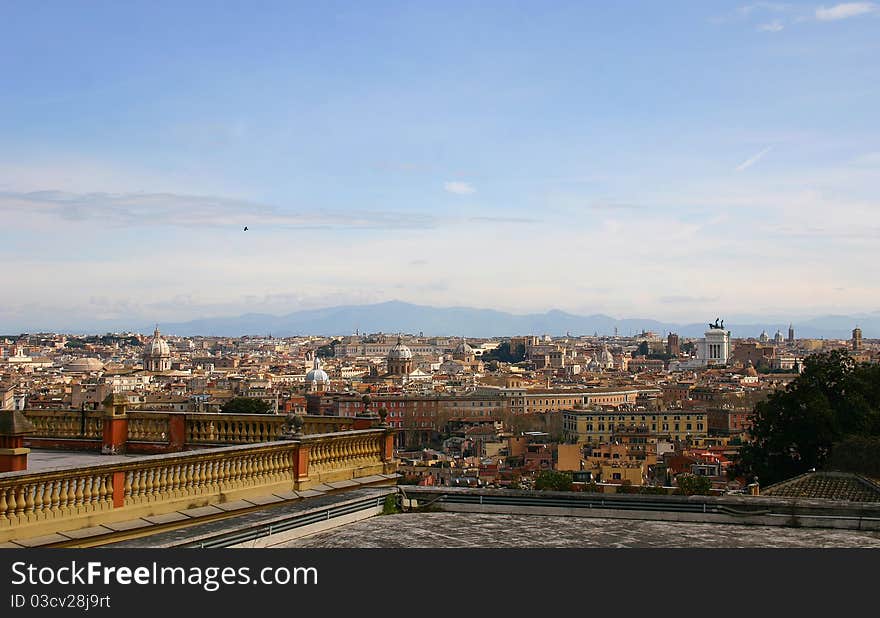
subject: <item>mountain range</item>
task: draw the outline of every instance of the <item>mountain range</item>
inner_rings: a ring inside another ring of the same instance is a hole
[[[302,335],[348,335],[358,331],[362,333],[386,332],[423,333],[427,336],[491,337],[529,334],[558,336],[567,335],[613,335],[616,328],[619,335],[631,335],[647,330],[660,334],[675,332],[684,337],[703,336],[710,318],[705,322],[681,324],[648,319],[618,319],[602,314],[582,316],[557,310],[521,315],[494,310],[465,307],[434,307],[395,301],[375,304],[339,306],[298,311],[281,316],[254,313],[231,317],[202,318],[185,322],[161,324],[161,332],[181,336],[203,335],[208,336],[271,335],[280,337]],[[880,311],[856,315],[826,315],[803,320],[795,324],[796,337],[849,339],[853,328],[859,325],[865,338],[880,337]],[[769,320],[751,319],[744,323],[724,323],[734,337],[757,337],[765,330],[772,338],[777,329],[787,336],[788,323]],[[151,326],[141,330],[149,333]]]

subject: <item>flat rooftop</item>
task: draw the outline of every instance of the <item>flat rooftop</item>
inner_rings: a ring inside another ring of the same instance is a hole
[[[701,548],[750,548],[754,547],[791,548],[880,548],[880,533],[845,530],[787,528],[707,523],[693,523],[551,516],[438,512],[434,513],[409,513],[374,517],[307,537],[293,540],[277,547],[356,548],[542,547],[575,548],[672,548],[676,547]]]

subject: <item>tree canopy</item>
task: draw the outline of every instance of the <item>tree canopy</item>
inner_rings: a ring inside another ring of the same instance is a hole
[[[772,394],[765,401],[757,403],[752,414],[751,440],[741,448],[736,471],[749,478],[757,476],[761,485],[768,485],[801,474],[813,468],[819,469],[831,467],[833,446],[854,437],[880,436],[880,365],[857,364],[845,349],[809,356],[804,363],[804,371],[783,390]],[[842,453],[834,459],[840,460]]]
[[[221,406],[221,412],[227,414],[267,414],[272,413],[272,406],[261,399],[244,397],[237,397],[228,401]]]
[[[572,476],[568,473],[551,470],[546,470],[539,472],[535,479],[535,489],[540,490],[568,491],[572,491]]]

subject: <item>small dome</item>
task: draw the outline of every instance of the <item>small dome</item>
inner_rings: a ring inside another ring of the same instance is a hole
[[[306,375],[305,382],[310,383],[327,384],[329,381],[329,377],[327,373],[321,369],[321,364],[320,359],[316,357],[314,361],[313,368]]]
[[[756,377],[759,375],[758,374],[755,368],[752,364],[750,360],[748,366],[745,371],[745,375],[749,377]]]
[[[413,354],[407,346],[402,343],[402,339],[398,336],[398,341],[396,345],[392,347],[388,354],[387,359],[392,360],[408,360],[413,358]]]
[[[104,363],[95,358],[77,358],[64,365],[63,370],[74,373],[85,373],[89,372],[100,371],[104,369]]]

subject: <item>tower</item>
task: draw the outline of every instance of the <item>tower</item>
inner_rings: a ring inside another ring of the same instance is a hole
[[[788,330],[788,342],[789,344],[793,344],[795,340],[795,334],[794,329],[792,324],[790,324]]]
[[[679,336],[675,333],[669,333],[667,337],[667,353],[672,356],[676,357],[680,355],[680,343]]]
[[[862,332],[860,328],[856,326],[852,332],[851,346],[853,351],[861,351],[863,346],[862,341]]]

